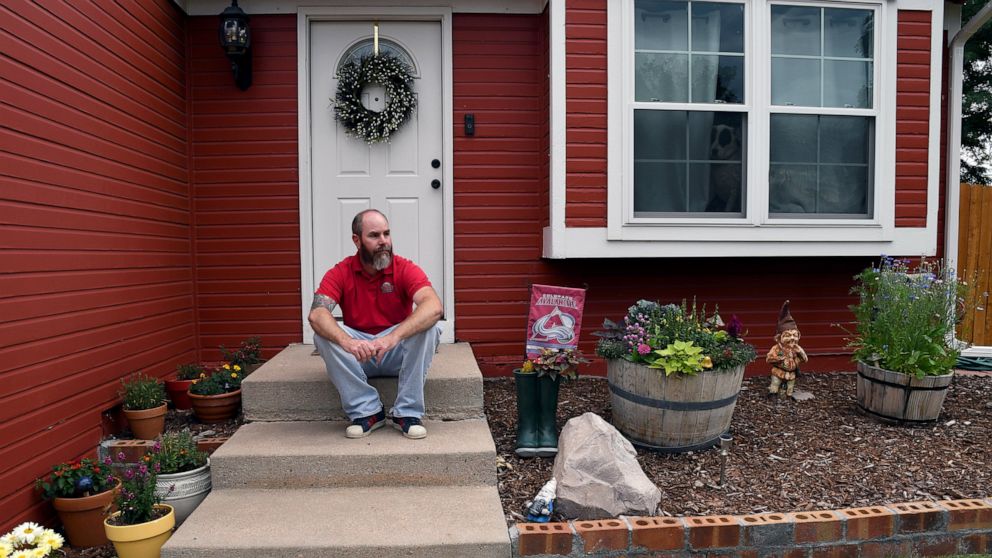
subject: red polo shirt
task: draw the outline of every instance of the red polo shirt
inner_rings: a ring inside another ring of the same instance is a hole
[[[420,289],[431,284],[423,270],[410,260],[394,255],[390,266],[373,276],[367,275],[363,269],[358,254],[345,258],[325,274],[316,293],[328,296],[339,304],[346,325],[354,329],[375,335],[405,319],[413,312],[413,296]]]

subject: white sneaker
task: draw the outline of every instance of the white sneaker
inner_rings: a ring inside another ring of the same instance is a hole
[[[427,431],[419,418],[413,417],[390,417],[393,427],[401,431],[405,437],[412,439],[421,439],[427,437]]]

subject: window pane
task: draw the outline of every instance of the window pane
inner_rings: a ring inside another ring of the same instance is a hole
[[[731,213],[738,217],[742,214],[743,200],[743,162],[716,162],[712,163],[694,163],[689,165],[689,212],[724,213]]]
[[[634,110],[634,160],[653,160],[682,161],[686,160],[686,111]]]
[[[824,55],[832,57],[859,58],[873,58],[873,33],[874,29],[873,12],[869,10],[837,9],[824,9]]]
[[[635,58],[635,101],[646,101],[686,102],[688,98],[688,54],[670,54],[636,53]]]
[[[820,60],[812,59],[772,58],[772,104],[779,105],[791,105],[821,107],[820,96]]]
[[[869,161],[869,148],[874,140],[872,126],[873,119],[869,117],[829,116],[821,116],[820,121],[821,151],[819,160],[824,163],[850,163],[867,165]]]
[[[738,56],[692,55],[692,102],[711,103],[717,100],[722,102],[739,104],[744,102],[744,57]]]
[[[837,214],[847,216],[868,216],[869,198],[869,174],[867,166],[845,166],[830,165],[821,167],[820,174],[820,185],[818,205],[818,214]]]
[[[770,214],[809,213],[816,213],[816,205],[817,167],[813,165],[780,165],[772,164],[770,168],[769,191],[769,210]]]
[[[772,163],[793,162],[817,162],[817,115],[793,115],[773,114],[770,118],[770,159]]]
[[[634,207],[635,217],[638,213],[651,212],[662,212],[669,213],[686,211],[686,166],[682,163],[668,163],[640,162],[634,161]]]
[[[711,3],[707,2],[692,2],[692,51],[731,53],[744,53],[744,4]]]
[[[689,158],[695,161],[739,161],[743,160],[744,119],[741,113],[690,112],[688,116],[689,136]]]
[[[830,107],[865,108],[872,108],[873,63],[867,62],[824,60],[824,79],[823,106]]]
[[[775,5],[771,6],[771,30],[772,54],[810,55],[817,56],[821,54],[820,23],[820,8]]]
[[[688,51],[688,3],[684,1],[652,0],[637,0],[635,4],[634,22],[635,32],[635,50],[667,50]]]

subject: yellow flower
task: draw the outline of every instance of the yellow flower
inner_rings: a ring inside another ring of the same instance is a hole
[[[223,367],[224,369],[228,370],[230,369],[230,365],[228,364],[224,364]]]
[[[534,371],[534,367],[532,361],[528,360],[523,363],[522,367],[522,371],[526,373],[529,373]]]
[[[232,377],[230,378],[237,378],[238,376],[238,374],[234,372],[232,372],[230,376]]]
[[[200,373],[199,377],[202,378],[206,378],[206,374],[204,373]]]
[[[701,362],[702,367],[708,369],[712,368],[713,366],[712,359],[708,356],[704,356]]]
[[[193,381],[192,379],[192,384],[196,384],[199,380],[198,379],[194,379]]]
[[[238,365],[234,365],[233,369],[236,371],[241,371],[241,367]]]

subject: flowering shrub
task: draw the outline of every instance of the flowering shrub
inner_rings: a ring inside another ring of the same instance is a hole
[[[596,353],[604,358],[623,359],[664,370],[667,375],[677,374],[694,375],[702,371],[711,369],[720,370],[734,368],[752,361],[756,355],[754,347],[743,341],[743,325],[735,315],[726,325],[715,311],[710,318],[705,318],[705,305],[700,312],[695,303],[689,308],[684,300],[680,307],[673,304],[663,305],[653,301],[641,300],[631,307],[621,323],[604,320],[604,330],[595,334],[600,338]]]
[[[119,513],[112,521],[115,526],[134,525],[151,521],[158,518],[154,506],[160,502],[160,498],[155,494],[157,473],[161,470],[161,466],[152,459],[144,459],[136,464],[130,464],[126,462],[126,455],[121,451],[117,456],[117,468],[124,470],[121,474],[121,487],[115,496],[115,502]],[[107,457],[104,462],[108,467],[114,464],[111,458]]]
[[[136,373],[126,380],[121,379],[122,387],[120,394],[123,400],[124,410],[142,410],[153,409],[166,403],[166,396],[164,385],[156,379],[152,378],[140,373]]]
[[[224,364],[222,367],[210,375],[201,374],[201,378],[194,381],[190,388],[190,393],[197,395],[218,395],[235,391],[240,389],[243,378],[242,367],[237,364]]]
[[[190,363],[186,364],[177,365],[177,380],[182,380],[186,381],[200,378],[201,374],[205,374],[205,369],[202,365],[194,363]]]
[[[538,377],[548,375],[553,381],[560,375],[569,379],[576,379],[578,375],[577,365],[589,362],[578,349],[562,349],[546,348],[541,350],[540,354],[524,361],[520,370],[524,373],[536,373]]]
[[[54,531],[43,527],[33,522],[26,522],[17,526],[11,532],[0,537],[0,558],[44,558],[55,556],[57,551],[64,545],[64,538]]]
[[[856,277],[857,282],[851,293],[859,295],[859,303],[851,307],[856,319],[856,337],[849,341],[849,346],[854,347],[854,359],[888,370],[919,376],[947,374],[953,368],[960,353],[953,340],[954,326],[959,310],[963,310],[968,291],[967,283],[958,280],[953,269],[946,268],[938,262],[923,260],[911,274],[908,260],[899,260],[883,256],[879,266],[866,269]]]
[[[236,350],[228,350],[223,344],[219,348],[224,360],[233,365],[237,365],[242,369],[246,369],[250,366],[257,364],[261,362],[261,341],[259,337],[255,336],[247,339],[241,342]]]
[[[117,481],[111,469],[87,458],[66,463],[61,463],[52,467],[52,472],[46,478],[36,480],[36,488],[40,491],[43,498],[47,500],[54,498],[72,498],[85,497],[103,492],[114,487]]]
[[[171,474],[191,471],[205,465],[207,460],[207,454],[199,450],[191,432],[187,429],[179,432],[164,434],[161,440],[155,443],[152,452],[146,455],[146,462],[153,466],[158,465],[156,472],[162,474]]]

